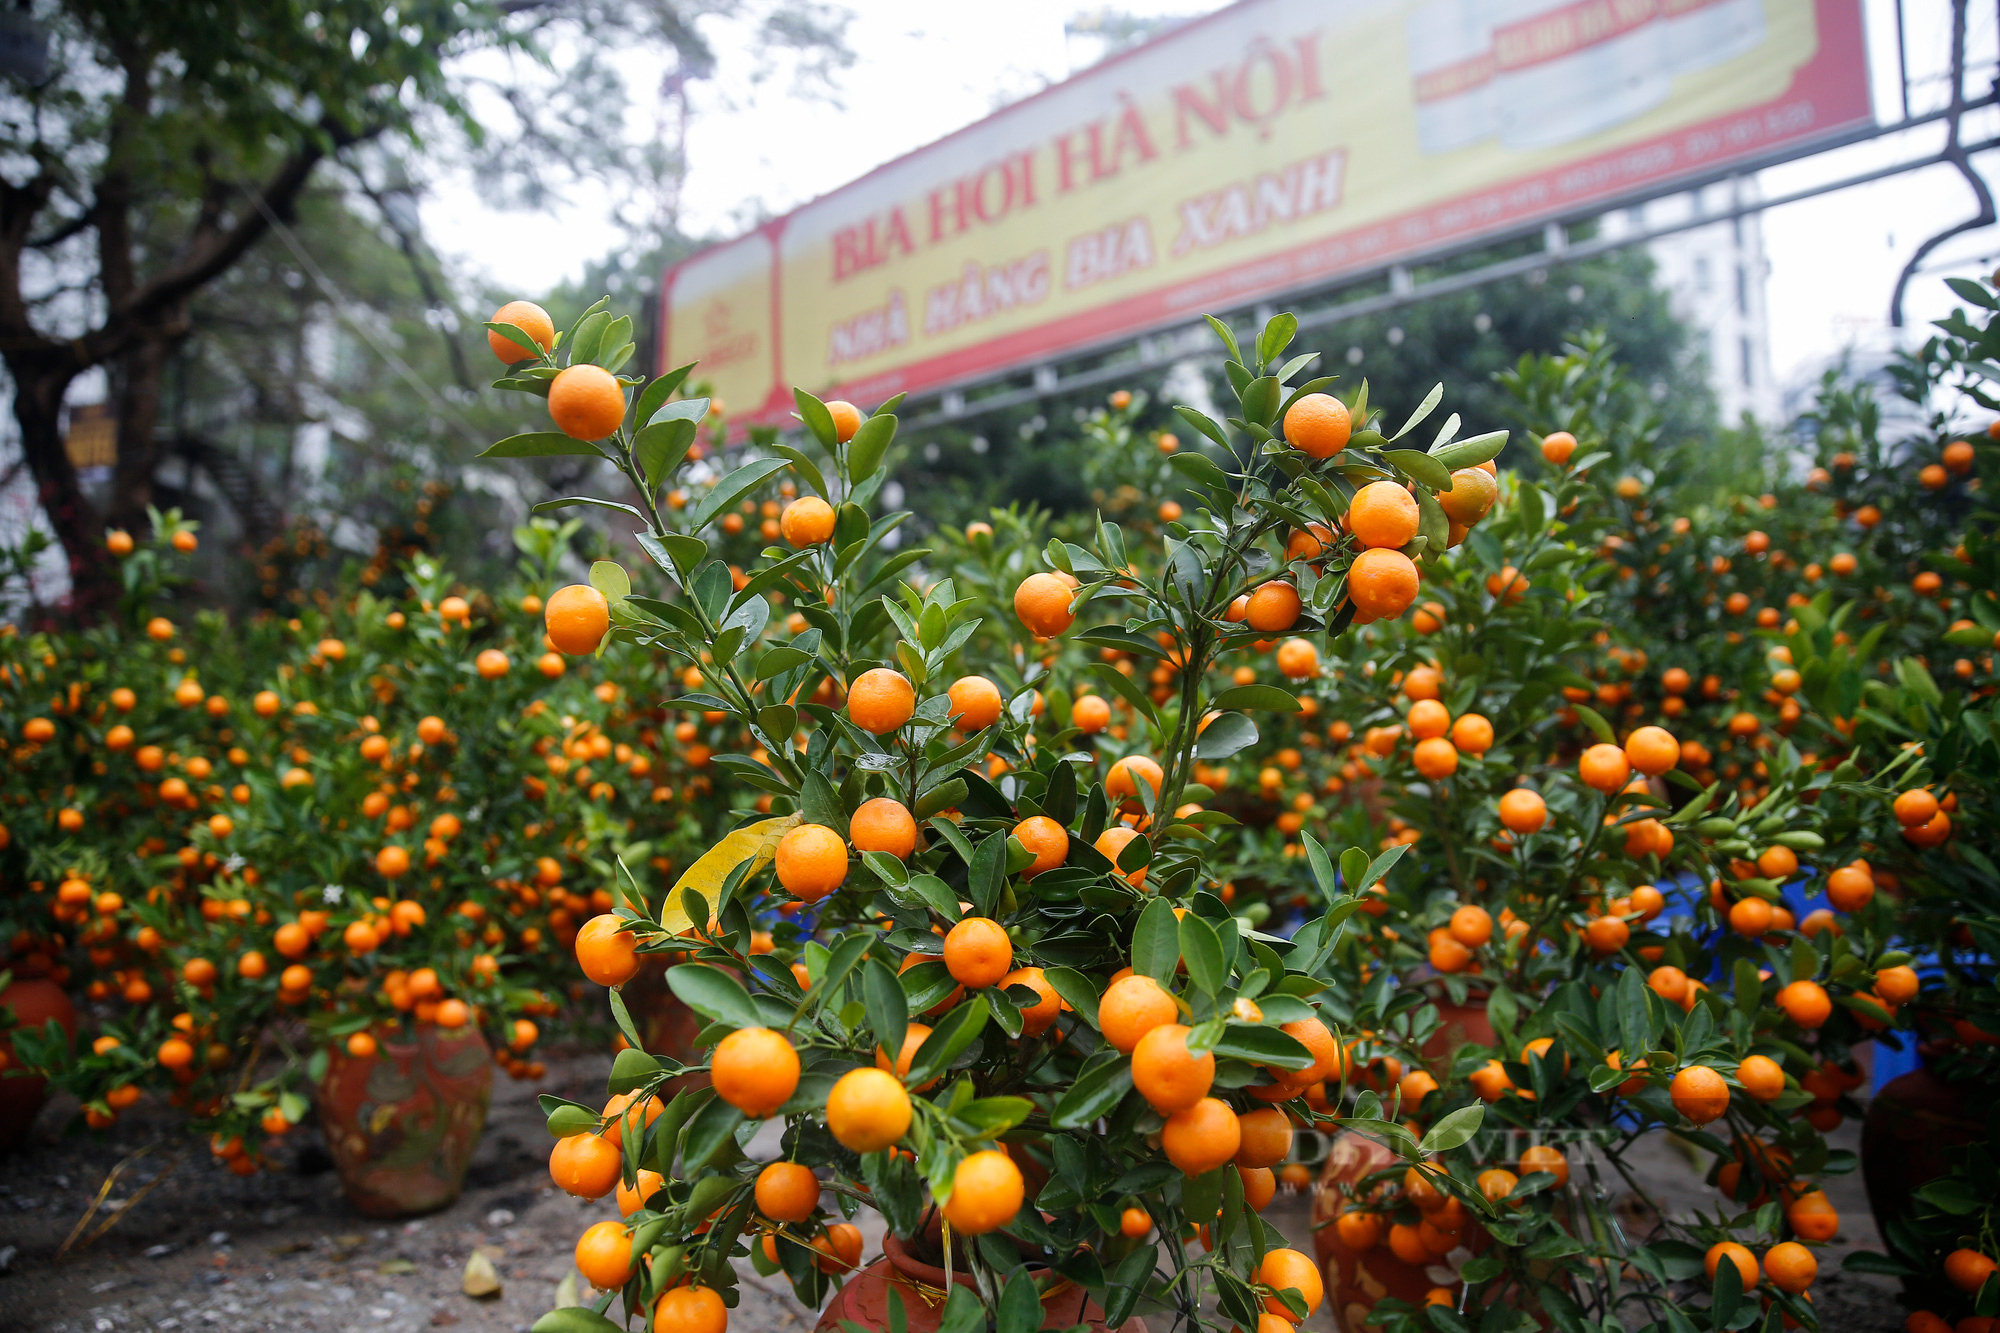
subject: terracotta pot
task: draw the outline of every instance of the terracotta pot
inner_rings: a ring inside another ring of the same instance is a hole
[[[870,1329],[889,1329],[889,1302],[892,1291],[901,1294],[909,1333],[934,1333],[941,1323],[946,1277],[944,1270],[912,1258],[894,1234],[884,1236],[884,1257],[852,1274],[828,1303],[818,1323],[816,1333],[836,1333],[842,1320],[851,1320]],[[1088,1300],[1083,1288],[1062,1280],[1043,1299],[1044,1329],[1067,1329],[1082,1323],[1095,1333],[1106,1333],[1103,1311]],[[1134,1316],[1119,1327],[1116,1333],[1148,1333],[1144,1321]],[[972,1279],[962,1271],[952,1274],[956,1283],[973,1289]]]
[[[409,1037],[383,1040],[376,1055],[357,1059],[337,1045],[329,1054],[328,1072],[315,1091],[321,1127],[349,1201],[358,1212],[371,1217],[398,1217],[432,1211],[455,1201],[487,1117],[493,1065],[489,1046],[475,1026],[451,1030],[423,1024]]]
[[[1862,1127],[1861,1162],[1864,1183],[1879,1234],[1886,1234],[1890,1223],[1913,1216],[1912,1192],[1948,1172],[1961,1157],[1963,1146],[1983,1139],[1985,1129],[1967,1105],[1967,1085],[1952,1084],[1925,1065],[1889,1081],[1871,1102]],[[1915,1279],[1905,1279],[1906,1294],[1920,1303],[1927,1293]]]
[[[1437,1068],[1440,1080],[1459,1047],[1469,1044],[1491,1047],[1497,1044],[1497,1036],[1487,1016],[1487,996],[1471,994],[1464,1005],[1454,1004],[1447,998],[1440,998],[1434,1002],[1440,1018],[1440,1027],[1424,1044],[1422,1052]]]
[[[0,991],[0,1010],[10,1011],[17,1027],[39,1030],[52,1017],[72,1039],[76,1033],[76,1012],[72,1002],[62,987],[47,979],[20,979]],[[47,1079],[0,1072],[0,1153],[10,1152],[21,1144],[46,1100]],[[0,1066],[11,1070],[15,1063],[12,1043],[0,1038],[0,1052],[7,1056]]]
[[[1372,1333],[1366,1322],[1377,1302],[1390,1296],[1420,1307],[1432,1287],[1452,1284],[1450,1270],[1439,1263],[1426,1267],[1405,1263],[1392,1253],[1385,1238],[1369,1251],[1357,1253],[1343,1243],[1333,1222],[1348,1199],[1339,1188],[1343,1184],[1356,1186],[1370,1174],[1400,1164],[1400,1159],[1385,1146],[1359,1134],[1344,1132],[1334,1136],[1313,1197],[1314,1246],[1325,1277],[1327,1304],[1336,1327],[1343,1333]]]

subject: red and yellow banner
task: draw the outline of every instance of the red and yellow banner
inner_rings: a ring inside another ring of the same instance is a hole
[[[737,418],[782,419],[792,410],[791,385],[869,405],[898,392],[938,389],[1233,306],[1448,250],[1842,139],[1872,123],[1859,0],[1243,0],[895,161],[739,239],[692,256],[663,275],[662,368],[695,360]]]

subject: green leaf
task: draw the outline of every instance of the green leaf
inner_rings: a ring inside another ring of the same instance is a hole
[[[1569,705],[1590,730],[1604,743],[1615,744],[1616,738],[1613,729],[1603,716],[1594,709],[1580,702]]]
[[[704,528],[751,491],[770,477],[790,466],[789,460],[782,458],[766,458],[746,465],[725,476],[706,496],[690,519],[690,526],[697,531]]]
[[[1495,431],[1447,444],[1433,450],[1431,456],[1448,471],[1453,472],[1492,460],[1503,450],[1508,438],[1508,431]]]
[[[1091,1058],[1056,1104],[1051,1114],[1051,1124],[1058,1129],[1076,1129],[1092,1123],[1110,1112],[1132,1087],[1130,1058],[1108,1049]]]
[[[693,422],[682,419],[671,419],[650,424],[639,431],[633,442],[635,464],[649,487],[656,491],[680,464],[696,439],[697,429]]]
[[[1227,493],[1232,490],[1229,477],[1218,464],[1204,454],[1193,450],[1184,450],[1168,456],[1168,464],[1196,485]]]
[[[966,1002],[957,1006],[944,1017],[914,1055],[907,1081],[912,1086],[920,1085],[943,1073],[977,1036],[983,1028],[989,1012],[987,1005]]]
[[[624,1333],[620,1325],[587,1307],[569,1306],[551,1310],[539,1317],[531,1327],[531,1333]]]
[[[1151,701],[1137,686],[1132,679],[1119,672],[1108,663],[1096,662],[1089,664],[1088,669],[1093,679],[1099,680],[1122,698],[1151,723],[1155,730],[1161,730],[1157,713]]]
[[[665,1067],[655,1058],[641,1050],[629,1048],[618,1052],[607,1085],[607,1091],[613,1095],[634,1090],[664,1071]]]
[[[760,1027],[764,1025],[763,1017],[746,990],[733,976],[707,964],[685,963],[667,969],[667,981],[676,996],[697,1012],[713,1021],[740,1027]]]
[[[876,1035],[878,1047],[893,1062],[899,1061],[908,1025],[907,997],[897,976],[885,963],[871,959],[863,973],[862,982],[863,996],[870,1027]]]
[[[479,454],[479,458],[516,458],[562,456],[585,456],[602,458],[605,454],[594,443],[578,440],[561,432],[532,432],[507,437],[490,446]]]
[[[794,395],[801,419],[820,444],[829,454],[833,454],[838,446],[837,432],[829,411],[820,399],[802,389],[794,388]]]
[[[879,413],[864,420],[848,444],[848,462],[850,477],[855,484],[863,481],[875,472],[895,434],[898,425],[896,416]]]
[[[1433,1125],[1419,1144],[1419,1150],[1427,1155],[1450,1151],[1470,1141],[1478,1132],[1483,1122],[1485,1107],[1481,1104],[1474,1104],[1451,1112]]]
[[[620,601],[631,595],[631,584],[629,576],[623,568],[614,561],[600,560],[593,562],[589,572],[589,581],[592,587],[612,601]]]
[[[1100,996],[1086,974],[1067,967],[1051,967],[1044,970],[1044,978],[1064,1001],[1093,1028],[1098,1027],[1098,1011]]]
[[[692,1176],[711,1161],[745,1120],[744,1112],[718,1097],[705,1105],[690,1118],[682,1145],[683,1173]]]
[[[1218,715],[1201,731],[1196,744],[1196,753],[1199,758],[1212,761],[1227,757],[1248,748],[1258,741],[1258,732],[1254,723],[1244,714],[1231,712]]]
[[[1225,449],[1230,448],[1228,440],[1221,427],[1209,417],[1193,408],[1178,404],[1175,408],[1177,414],[1214,442]]]
[[[1171,904],[1164,899],[1156,898],[1142,911],[1134,929],[1132,944],[1132,965],[1135,972],[1151,977],[1164,986],[1170,985],[1180,961],[1180,941],[1177,921]]]
[[[1409,449],[1386,450],[1382,456],[1407,475],[1433,490],[1441,491],[1451,489],[1450,473],[1436,457],[1420,451]]]
[[[1227,978],[1226,965],[1220,938],[1215,929],[1207,920],[1191,911],[1179,919],[1178,935],[1180,954],[1186,961],[1190,980],[1203,994],[1214,996],[1219,995]]]
[[[697,363],[689,363],[656,378],[646,385],[638,397],[633,420],[641,426],[651,424],[655,415],[672,395],[685,381]]]
[[[1214,1054],[1283,1068],[1302,1069],[1310,1066],[1314,1059],[1311,1051],[1293,1036],[1272,1025],[1230,1022],[1225,1024],[1220,1035],[1211,1048]]]
[[[1211,707],[1218,710],[1248,710],[1257,709],[1281,712],[1297,712],[1300,707],[1298,699],[1286,690],[1270,685],[1253,684],[1224,690],[1211,701]]]

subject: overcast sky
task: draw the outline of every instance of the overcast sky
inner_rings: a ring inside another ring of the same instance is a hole
[[[718,22],[704,29],[722,57],[719,79],[696,85],[687,147],[690,167],[681,202],[686,229],[733,236],[760,211],[781,213],[1088,64],[1099,54],[1093,40],[1065,37],[1065,20],[1090,6],[1083,0],[1008,0],[1005,5],[927,0],[847,0],[856,17],[848,36],[858,61],[839,76],[838,104],[802,100],[775,86],[752,87],[728,56],[744,44],[743,31]],[[1766,214],[1772,368],[1788,385],[1849,344],[1882,341],[1891,288],[1901,267],[1931,231],[1974,212],[1974,199],[1954,170],[1935,166],[1772,210]],[[619,243],[617,231],[582,205],[551,214],[498,218],[483,209],[468,187],[448,183],[426,207],[431,234],[448,255],[496,280],[504,272],[516,290],[539,291],[578,274],[586,261]],[[1937,151],[1943,131],[1932,126],[1762,173],[1767,198]],[[1905,0],[1909,57],[1923,97],[1940,98],[1949,11],[1945,0]],[[1866,0],[1876,113],[1884,123],[1899,118],[1892,0]],[[1928,263],[1962,273],[2000,263],[2000,230],[1988,229],[1952,242]],[[1914,283],[1908,309],[1912,324],[1947,312],[1953,298],[1932,273]],[[1194,14],[1221,7],[1201,0],[1126,0],[1115,7],[1138,14]],[[1973,6],[1973,50],[1990,64],[1995,45],[1993,8]],[[649,54],[635,52],[630,70],[634,92],[644,94],[658,76]],[[2000,180],[1997,160],[1986,162],[1988,178]],[[2000,131],[2000,121],[1988,117],[1983,132]]]

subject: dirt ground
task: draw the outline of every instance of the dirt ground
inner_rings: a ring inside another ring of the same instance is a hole
[[[0,1161],[0,1330],[10,1333],[121,1333],[127,1330],[283,1330],[287,1333],[402,1332],[457,1326],[467,1333],[522,1333],[557,1301],[559,1284],[574,1279],[570,1248],[583,1227],[610,1214],[608,1204],[579,1201],[555,1191],[546,1174],[547,1144],[534,1093],[548,1091],[586,1101],[602,1098],[606,1062],[595,1057],[553,1062],[550,1077],[537,1087],[498,1079],[491,1116],[460,1201],[437,1214],[397,1224],[363,1218],[347,1207],[329,1162],[311,1130],[299,1132],[287,1171],[244,1179],[228,1174],[195,1144],[155,1189],[123,1208],[185,1148],[171,1116],[135,1110],[102,1142],[88,1135],[57,1136],[65,1107],[51,1105],[24,1150]],[[1904,1314],[1886,1282],[1840,1274],[1838,1252],[1877,1244],[1857,1175],[1827,1182],[1843,1218],[1843,1235],[1823,1261],[1815,1295],[1825,1333],[1891,1333]],[[807,1333],[818,1320],[779,1279],[759,1278],[744,1265],[741,1306],[731,1314],[732,1333]],[[1677,1149],[1661,1139],[1642,1148],[1643,1175],[1659,1204],[1677,1214],[1714,1201]],[[151,1144],[115,1181],[107,1205],[120,1217],[108,1233],[57,1260],[57,1253],[114,1165]],[[1302,1249],[1312,1250],[1307,1198],[1285,1194],[1266,1215]],[[461,1293],[462,1274],[475,1249],[491,1259],[503,1283],[501,1294],[481,1301]],[[879,1254],[880,1224],[862,1215],[867,1257]],[[1329,1307],[1323,1307],[1302,1333],[1333,1333]],[[1850,1125],[1838,1146],[1855,1147]]]

